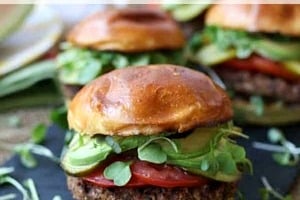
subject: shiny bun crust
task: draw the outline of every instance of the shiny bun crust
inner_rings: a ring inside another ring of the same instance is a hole
[[[201,126],[210,126],[230,120],[232,116],[231,103],[229,98],[223,90],[204,74],[187,68],[177,66],[167,65],[153,65],[141,67],[130,67],[113,71],[102,76],[87,85],[77,94],[69,105],[68,120],[70,127],[78,132],[89,135],[99,134],[110,135],[118,135],[125,136],[141,134],[147,135],[154,134],[158,134],[164,131],[168,131],[183,132]]]
[[[184,35],[174,20],[172,20],[170,16],[158,9],[154,9],[139,7],[138,8],[112,9],[96,13],[88,17],[74,27],[68,35],[67,39],[69,42],[82,47],[87,47],[99,50],[109,50],[125,52],[135,52],[148,51],[162,49],[175,49],[182,48],[185,42]]]
[[[279,33],[284,35],[295,36],[300,36],[300,5],[283,4],[245,4],[241,5],[237,4],[222,4],[222,0],[220,3],[213,6],[209,10],[206,16],[206,21],[205,19],[207,25],[214,25],[226,28],[238,29],[245,30],[251,32]],[[263,2],[263,0],[260,0],[256,3]]]

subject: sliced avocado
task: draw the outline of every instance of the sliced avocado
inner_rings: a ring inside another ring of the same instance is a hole
[[[193,131],[193,133],[189,135],[185,138],[179,139],[178,142],[180,146],[182,154],[183,153],[188,153],[192,152],[199,151],[205,147],[209,142],[216,134],[219,128],[217,127],[213,127],[215,128],[199,128]]]
[[[180,152],[174,152],[174,148],[170,148],[170,145],[163,145],[163,150],[167,153],[169,157],[176,159],[185,159],[190,158],[197,157],[206,153],[209,151],[209,146],[210,142],[214,137],[215,136],[218,129],[219,128],[215,127],[213,128],[199,128],[195,130],[188,136],[184,138],[180,139],[174,139],[173,141],[177,144],[179,151]]]
[[[224,134],[226,131],[226,127],[217,127],[213,128],[204,128],[198,129],[186,138],[175,140],[178,145],[179,152],[171,154],[167,151],[168,157],[167,163],[178,166],[189,171],[193,173],[198,174],[220,181],[229,182],[235,181],[240,178],[241,172],[236,165],[240,165],[250,166],[244,169],[251,169],[251,165],[244,163],[247,161],[246,156],[245,150],[241,147],[229,141]]]
[[[33,7],[33,5],[27,4],[29,5],[17,4],[3,4],[1,5],[0,6],[1,17],[0,24],[1,28],[0,31],[0,42],[3,40],[19,28],[22,24],[28,14],[29,14]]]
[[[233,105],[235,116],[234,114],[236,122],[260,125],[285,125],[293,123],[300,122],[300,106],[292,106],[280,105],[275,103],[267,105],[266,104],[264,108],[264,112],[261,116],[257,116],[252,106],[248,102],[241,100],[235,100],[233,101]]]
[[[300,75],[300,61],[286,61],[288,62],[283,62],[283,66],[288,70],[293,73],[297,75]]]
[[[264,57],[277,61],[300,60],[300,43],[290,42],[277,42],[266,39],[262,39],[254,42],[254,51]]]
[[[79,166],[73,165],[70,161],[68,157],[64,157],[62,161],[61,162],[62,168],[69,174],[81,176],[80,175],[88,174],[87,173],[92,170],[99,165],[97,164],[99,163],[95,163],[88,165],[83,165]]]
[[[241,175],[242,174],[238,171],[235,171],[235,173],[232,173],[228,174],[218,170],[214,173],[211,173],[211,171],[205,171],[200,169],[200,166],[203,159],[203,155],[202,157],[198,157],[193,159],[177,160],[169,160],[168,163],[178,166],[182,167],[188,171],[190,172],[214,179],[215,180],[227,182],[232,182],[238,180]]]
[[[203,11],[207,9],[210,5],[209,3],[204,3],[206,4],[178,4],[174,7],[172,7],[170,11],[171,11],[172,15],[177,21],[184,22],[191,20],[194,18],[195,18],[200,15]]]
[[[196,62],[200,62],[202,64],[206,66],[210,66],[214,65],[219,64],[225,61],[236,57],[236,50],[232,49],[226,50],[220,49],[217,45],[213,44],[211,44],[206,46],[205,46],[198,51],[195,55],[190,57],[191,60]]]
[[[79,148],[74,148],[76,149],[71,148],[67,151],[63,158],[62,162],[62,166],[65,170],[66,171],[71,174],[81,174],[86,172],[89,171],[96,166],[102,161],[106,159],[108,155],[112,152],[112,148],[102,139],[103,140],[97,140],[97,144],[95,144],[95,140],[90,140],[85,144]],[[80,140],[77,138],[75,138],[76,141]]]
[[[208,173],[206,173],[200,170],[192,168],[187,168],[187,171],[192,172],[190,173],[198,174],[202,175],[206,177],[212,178],[212,179],[224,182],[234,182],[240,179],[241,177],[241,173],[231,174],[232,175],[225,174],[221,172],[218,172],[214,175],[212,175]]]
[[[67,155],[65,156],[68,156],[71,164],[78,166],[83,165],[90,165],[94,163],[98,163],[106,158],[108,155],[112,150],[112,148],[104,142],[104,141],[99,144],[95,145],[93,140],[92,140],[87,143],[87,144],[80,148],[74,151],[69,151]]]

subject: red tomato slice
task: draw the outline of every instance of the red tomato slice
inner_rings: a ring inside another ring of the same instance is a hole
[[[292,81],[299,80],[300,78],[300,77],[292,73],[284,68],[280,63],[258,56],[251,56],[250,58],[244,59],[233,59],[225,62],[220,65],[222,66],[242,70],[254,71],[259,72],[288,80]]]
[[[135,161],[131,167],[133,175],[140,181],[145,183],[151,185],[170,188],[173,187],[186,187],[201,186],[206,184],[210,181],[206,178],[194,175],[191,175],[180,169],[176,167],[162,164],[153,164],[148,162],[140,161]]]
[[[127,183],[126,187],[138,187],[151,185],[156,186],[168,188],[177,187],[192,187],[206,185],[209,181],[209,179],[199,176],[191,175],[180,169],[174,166],[154,164],[147,162],[143,161],[135,160],[131,165],[132,176],[130,181]],[[99,186],[102,187],[115,187],[113,181],[106,179],[103,174],[104,169],[107,165],[106,164],[99,167],[87,176],[83,177],[84,180]]]

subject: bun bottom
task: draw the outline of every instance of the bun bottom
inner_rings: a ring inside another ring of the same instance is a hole
[[[234,200],[236,189],[236,183],[213,182],[210,184],[202,187],[196,188],[172,188],[152,187],[126,188],[122,187],[110,188],[102,188],[82,180],[81,178],[68,176],[67,179],[67,183],[69,188],[73,194],[74,199],[79,200],[121,200],[119,199],[126,200],[171,200],[169,199],[176,200],[224,200],[222,199],[230,200]]]
[[[293,124],[299,122],[300,122],[300,104],[291,106],[284,105],[280,105],[280,106],[275,104],[265,105],[263,114],[259,116],[255,113],[255,109],[253,107],[249,102],[242,100],[235,100],[237,99],[233,100],[234,118],[235,121],[242,124],[265,125],[284,125]]]

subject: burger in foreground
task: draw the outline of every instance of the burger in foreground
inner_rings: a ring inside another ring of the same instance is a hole
[[[196,199],[207,200],[234,199],[237,181],[245,170],[251,169],[251,165],[246,156],[245,149],[233,141],[233,137],[245,136],[231,123],[232,113],[230,101],[225,92],[211,81],[206,75],[190,69],[171,65],[151,65],[142,67],[132,67],[113,71],[100,77],[84,87],[74,98],[69,106],[68,119],[70,128],[76,132],[62,161],[62,165],[68,176],[68,185],[75,199],[87,199],[91,200],[108,199],[126,199],[130,200],[151,199]]]
[[[206,16],[206,28],[202,33],[195,36],[191,42],[190,60],[209,66],[215,66],[214,68],[221,78],[223,79],[229,90],[233,91],[234,98],[233,105],[238,119],[242,119],[247,122],[257,124],[286,124],[300,121],[300,28],[299,24],[300,10],[300,5],[268,4],[249,4],[241,5],[219,4],[212,7],[208,12]]]
[[[59,80],[63,85],[63,91],[66,97],[71,99],[81,87],[97,77],[112,70],[136,65],[159,64],[163,64],[167,63],[174,64],[182,64],[182,49],[185,43],[184,35],[174,20],[166,13],[157,9],[140,7],[138,8],[133,8],[113,9],[100,11],[88,17],[75,26],[70,32],[67,37],[67,43],[62,45],[63,51],[59,54],[57,59]]]

